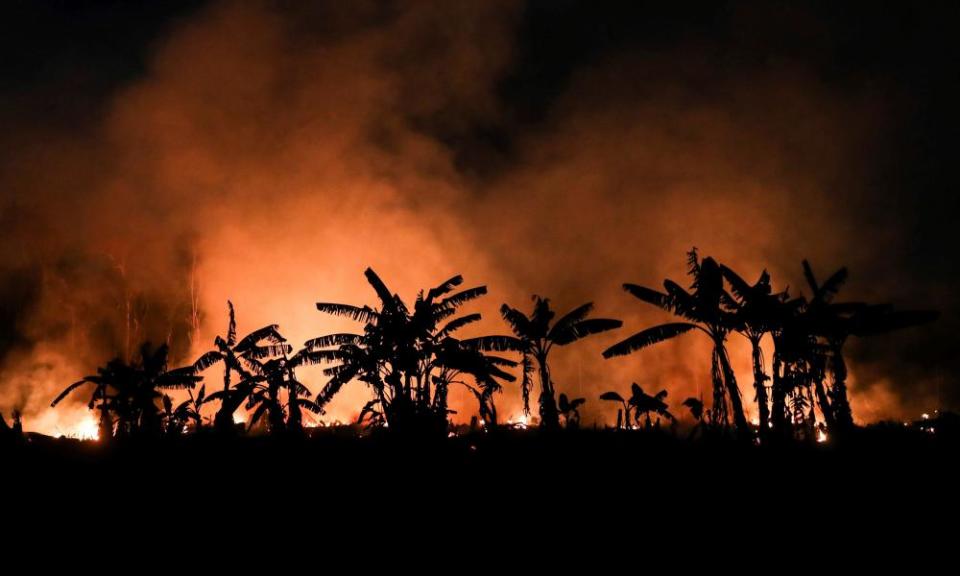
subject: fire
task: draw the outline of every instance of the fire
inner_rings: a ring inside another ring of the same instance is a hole
[[[523,430],[527,429],[530,423],[529,416],[525,414],[521,414],[519,417],[515,417],[508,420],[507,424],[512,427]]]
[[[235,424],[245,424],[246,420],[245,415],[238,413],[234,413],[233,416],[233,420]]]
[[[823,443],[827,441],[828,440],[828,436],[824,430],[819,430],[817,436],[817,442],[819,443]]]
[[[95,441],[99,440],[99,428],[98,423],[91,415],[82,419],[70,432],[60,435],[73,439],[89,441]]]

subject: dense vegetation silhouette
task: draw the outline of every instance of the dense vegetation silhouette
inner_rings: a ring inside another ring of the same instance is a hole
[[[591,317],[592,302],[577,307],[558,318],[549,299],[534,295],[529,315],[504,303],[499,312],[512,333],[459,338],[459,330],[480,320],[481,314],[462,311],[465,306],[487,294],[486,286],[463,288],[459,274],[421,292],[408,304],[368,268],[364,274],[376,297],[375,306],[318,302],[317,311],[358,322],[360,330],[313,337],[295,352],[276,324],[265,326],[239,338],[234,303],[228,302],[227,334],[214,338],[213,348],[185,367],[168,367],[169,347],[144,344],[133,362],[117,358],[67,388],[51,401],[53,407],[82,390],[90,390],[87,406],[98,414],[100,442],[206,434],[228,437],[259,430],[271,436],[304,436],[304,411],[318,417],[345,386],[364,386],[371,396],[359,412],[355,429],[387,430],[391,435],[445,438],[452,429],[447,397],[452,386],[464,387],[477,401],[477,413],[471,427],[491,431],[504,425],[498,416],[495,398],[517,379],[525,416],[530,414],[530,393],[537,387],[538,425],[544,432],[580,428],[580,411],[588,398],[571,398],[558,390],[548,358],[555,346],[567,346],[592,335],[621,328],[621,320]],[[710,338],[712,399],[708,409],[701,397],[683,400],[695,423],[689,437],[724,437],[764,444],[791,439],[813,441],[827,433],[837,439],[855,428],[846,385],[847,372],[842,350],[850,337],[872,335],[933,321],[937,313],[925,311],[898,311],[887,305],[834,301],[848,274],[844,267],[819,282],[808,262],[802,262],[808,295],[776,291],[766,270],[752,283],[727,266],[691,250],[688,254],[689,289],[667,278],[661,291],[627,282],[622,288],[634,297],[675,315],[679,320],[644,329],[604,350],[603,358],[621,357],[692,331]],[[597,399],[618,404],[616,430],[660,430],[663,423],[675,430],[676,420],[667,402],[668,390],[649,394],[636,382],[625,396],[613,389]],[[741,391],[726,347],[731,334],[740,334],[750,343],[756,421],[748,423]],[[316,395],[296,376],[300,366],[320,366],[327,381]],[[209,393],[205,372],[215,365],[222,366],[222,386]],[[13,427],[0,421],[0,436],[24,435],[18,414]],[[769,334],[774,345],[770,372],[760,342]],[[167,392],[183,390],[187,397],[177,404]],[[207,406],[216,406],[211,420],[203,415]],[[250,420],[237,415],[242,406]]]

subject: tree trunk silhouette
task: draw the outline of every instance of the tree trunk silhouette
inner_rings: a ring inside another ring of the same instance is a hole
[[[719,359],[727,392],[733,413],[735,426],[739,436],[743,439],[748,439],[752,436],[750,427],[745,417],[740,393],[733,370],[730,365],[725,349],[721,341],[717,343],[717,355]]]
[[[785,374],[783,374],[784,366],[782,361],[775,352],[772,376],[772,412],[771,416],[772,428],[774,432],[777,436],[782,436],[786,430],[786,397]]]
[[[754,385],[756,393],[756,400],[758,407],[759,433],[761,437],[767,436],[769,423],[769,410],[767,394],[765,383],[767,378],[764,371],[763,360],[763,356],[759,338],[751,338],[752,355],[754,378]]]
[[[546,358],[542,357],[538,357],[538,361],[540,370],[541,390],[539,398],[539,410],[541,421],[541,426],[547,429],[559,429],[559,415],[557,407],[552,383]]]
[[[832,406],[834,422],[838,430],[842,432],[851,429],[854,425],[852,417],[852,413],[847,394],[846,383],[847,371],[845,363],[839,348],[835,348],[832,360],[832,369],[834,377],[833,387],[831,391],[833,399]]]

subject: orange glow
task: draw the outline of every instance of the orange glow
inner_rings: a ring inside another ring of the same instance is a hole
[[[79,440],[92,441],[99,441],[99,428],[97,420],[92,415],[84,418],[73,427],[65,433],[60,434],[60,437],[65,437]]]
[[[800,286],[798,245],[813,262],[833,261],[861,243],[835,205],[831,190],[856,173],[867,130],[850,130],[879,113],[868,103],[828,93],[818,82],[789,71],[740,78],[717,88],[731,96],[720,103],[675,98],[675,86],[631,88],[623,80],[656,70],[658,65],[614,57],[574,76],[537,131],[514,143],[518,160],[490,179],[463,172],[453,151],[416,126],[437,113],[486,127],[504,113],[490,96],[512,62],[510,35],[517,9],[509,3],[477,2],[468,34],[443,36],[449,44],[407,64],[388,57],[431,35],[442,2],[413,3],[398,19],[363,34],[337,36],[315,47],[281,16],[254,3],[224,2],[159,39],[142,77],[116,94],[92,137],[81,134],[42,147],[50,156],[15,158],[13,165],[33,166],[12,189],[37,190],[36,204],[58,208],[23,219],[31,228],[7,241],[46,266],[27,338],[37,346],[7,360],[0,395],[0,410],[20,403],[20,390],[32,390],[24,407],[26,429],[57,436],[91,428],[70,409],[85,406],[88,396],[48,410],[49,401],[65,386],[142,339],[170,339],[178,362],[188,363],[207,350],[226,325],[225,301],[233,299],[241,333],[275,322],[294,346],[320,334],[360,330],[356,323],[319,314],[312,306],[317,300],[363,304],[375,301],[361,271],[371,265],[408,301],[423,287],[458,273],[491,292],[470,311],[484,315],[463,337],[505,332],[496,309],[504,302],[522,306],[534,292],[553,298],[559,308],[592,299],[601,315],[623,319],[624,330],[552,352],[551,367],[559,391],[584,397],[583,424],[612,421],[617,408],[598,400],[599,393],[639,379],[646,389],[668,389],[670,409],[680,418],[690,418],[679,402],[710,393],[710,343],[692,334],[623,359],[603,361],[599,352],[627,334],[667,318],[660,312],[623,294],[623,281],[658,286],[666,276],[685,284],[685,252],[695,245],[752,278],[766,265],[778,286]],[[859,366],[851,366],[851,402],[859,422],[903,417],[895,383],[856,378]],[[326,407],[328,418],[351,422],[369,397],[367,387],[348,384]],[[752,392],[749,346],[741,336],[729,336],[730,357],[745,399]],[[472,395],[451,389],[450,407],[461,424],[477,413]],[[513,383],[496,400],[500,414],[520,411],[520,391]],[[325,383],[321,367],[307,367],[297,376],[316,394]],[[129,319],[129,303],[138,299],[150,304],[142,318]],[[522,414],[506,422],[522,430],[535,424]],[[192,306],[190,331],[176,324]],[[797,218],[792,208],[800,200],[810,218]],[[208,392],[216,387],[217,370],[206,375]],[[766,337],[762,344],[769,364],[773,347]]]

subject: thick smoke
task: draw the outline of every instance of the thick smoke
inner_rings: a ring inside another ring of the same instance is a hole
[[[672,405],[707,388],[710,356],[696,335],[625,358],[604,362],[599,353],[607,345],[663,317],[618,289],[624,280],[656,286],[665,277],[683,280],[685,252],[694,246],[754,277],[766,266],[782,287],[801,292],[800,259],[809,258],[823,275],[845,263],[853,268],[849,294],[872,298],[913,298],[876,255],[895,248],[902,232],[860,218],[868,196],[868,159],[883,140],[887,102],[868,93],[833,91],[801,65],[781,62],[731,64],[705,49],[610,53],[582,65],[532,125],[513,117],[499,90],[518,58],[515,38],[524,12],[512,2],[438,2],[404,4],[363,3],[305,10],[274,3],[228,2],[213,5],[175,27],[156,47],[147,74],[115,94],[104,118],[91,119],[67,135],[41,131],[11,146],[2,166],[4,247],[1,256],[3,311],[1,408],[25,409],[28,427],[52,433],[83,411],[54,415],[44,409],[59,389],[113,355],[132,355],[139,340],[168,341],[180,362],[200,353],[226,325],[226,299],[236,304],[241,332],[276,322],[293,342],[351,326],[317,314],[314,301],[373,302],[361,270],[372,265],[393,289],[412,299],[417,290],[458,273],[490,288],[478,332],[503,332],[496,310],[502,301],[526,308],[532,292],[550,297],[561,310],[593,299],[600,315],[623,318],[625,330],[556,352],[555,378],[561,391],[588,398],[585,421],[611,417],[596,396],[637,381],[649,389],[668,388]],[[907,402],[897,378],[911,377],[896,356],[874,361],[851,360],[854,408],[862,418],[899,417],[930,402],[930,383]],[[331,418],[353,417],[366,393],[360,386],[348,388],[331,407]],[[742,391],[752,400],[746,348],[732,336]],[[490,126],[508,135],[509,146],[486,145],[476,136]],[[519,392],[509,385],[498,404],[507,415],[519,411]],[[475,409],[465,395],[452,399],[463,420]],[[315,391],[323,384],[318,372],[303,376]]]

